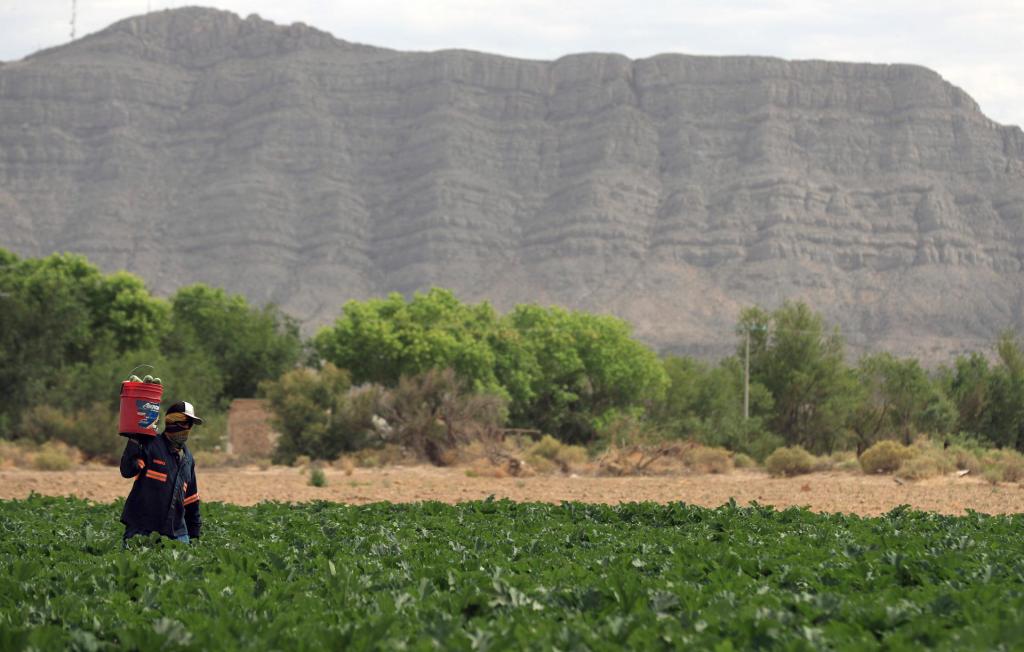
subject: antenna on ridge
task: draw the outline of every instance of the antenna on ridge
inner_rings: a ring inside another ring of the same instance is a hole
[[[70,25],[71,29],[70,33],[70,37],[72,41],[76,39],[76,16],[77,0],[72,0],[71,5],[71,16]]]

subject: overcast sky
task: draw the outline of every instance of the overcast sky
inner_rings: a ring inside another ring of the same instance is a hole
[[[210,0],[206,4],[246,16],[253,13],[282,24],[302,22],[332,33],[340,39],[404,50],[470,49],[524,58],[551,59],[570,53],[589,51],[618,52],[637,59],[668,51],[692,54],[769,55],[792,59],[823,59],[861,62],[914,63],[930,67],[974,97],[988,116],[1003,124],[1024,125],[1024,0],[784,0],[765,2],[738,0],[499,0],[495,1],[439,0]],[[15,60],[39,49],[68,42],[72,0],[0,0],[0,60]],[[79,36],[101,29],[124,17],[196,3],[177,0],[77,0],[77,32]]]

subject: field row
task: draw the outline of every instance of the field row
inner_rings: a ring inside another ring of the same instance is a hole
[[[437,503],[363,505],[266,503],[248,508],[215,503],[206,505],[204,538],[192,546],[161,540],[133,540],[126,552],[120,546],[119,505],[34,496],[24,501],[0,501],[0,649],[290,649],[500,649],[533,647],[568,649],[676,649],[693,646],[703,649],[912,649],[923,645],[972,649],[1010,648],[1024,639],[1024,516],[941,516],[900,508],[876,519],[729,504],[713,510],[681,504],[555,505],[486,500],[456,505]]]

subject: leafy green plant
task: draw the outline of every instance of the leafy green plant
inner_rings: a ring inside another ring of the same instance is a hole
[[[324,471],[320,468],[313,468],[310,472],[309,483],[311,486],[318,487],[323,487],[327,485],[327,479]]]
[[[449,505],[440,503],[351,505],[262,503],[251,508],[204,502],[204,532],[200,545],[186,546],[156,536],[135,538],[121,549],[120,504],[38,497],[0,503],[0,632],[3,649],[456,649],[519,649],[770,649],[1015,649],[1024,638],[1019,570],[1024,550],[1021,516],[944,516],[901,508],[870,518],[728,503],[713,510],[684,504],[627,503],[615,506],[566,503],[558,505],[489,500]]]

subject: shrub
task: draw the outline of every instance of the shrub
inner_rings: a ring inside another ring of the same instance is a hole
[[[703,473],[711,473],[716,474],[725,473],[731,470],[733,466],[733,461],[729,452],[725,448],[715,447],[698,446],[684,451],[683,460],[685,465]]]
[[[816,462],[815,457],[800,446],[786,447],[777,449],[765,459],[765,467],[772,476],[783,476],[788,477],[808,473],[812,471]]]
[[[982,476],[989,482],[994,485],[1002,481],[1002,470],[996,467],[987,467],[982,471]]]
[[[985,454],[981,461],[984,467],[983,476],[992,483],[1004,482],[1020,482],[1024,477],[1024,456],[1017,452],[1012,450],[1003,449],[990,451]]]
[[[582,464],[586,462],[589,457],[587,450],[583,446],[573,445],[564,445],[555,459],[566,469],[570,468],[574,465]]]
[[[124,438],[117,436],[116,414],[112,414],[105,418],[97,418],[85,411],[71,412],[47,405],[37,405],[23,413],[20,431],[24,437],[38,443],[55,440],[79,449],[86,457],[112,463],[118,461],[126,443]]]
[[[411,377],[402,376],[397,387],[382,395],[379,406],[380,413],[394,433],[390,440],[403,446],[436,465],[445,466],[457,461],[456,448],[472,441],[496,441],[507,416],[507,401],[499,396],[472,392],[464,381],[455,375],[453,369],[433,370]]]
[[[355,464],[349,456],[341,456],[334,462],[333,466],[343,471],[346,476],[351,476],[353,473],[355,468]]]
[[[60,442],[47,442],[41,446],[39,450],[34,457],[33,463],[33,467],[38,470],[49,471],[55,471],[66,470],[76,463],[76,450]]]
[[[983,468],[983,465],[979,456],[975,451],[960,445],[955,445],[947,448],[946,453],[955,467],[960,470],[967,470],[974,474],[980,474]]]
[[[854,453],[854,456],[850,458],[837,463],[834,468],[837,470],[847,472],[854,472],[861,473],[861,466]]]
[[[531,453],[541,456],[553,461],[562,447],[562,443],[552,436],[546,434],[531,447]]]
[[[310,473],[309,484],[315,487],[323,487],[327,485],[327,481],[326,476],[323,470],[319,468],[313,468]]]
[[[749,469],[757,467],[757,461],[752,457],[744,453],[736,453],[733,458],[733,467],[740,469]]]
[[[752,439],[746,448],[746,452],[756,460],[760,462],[764,462],[770,454],[784,445],[784,440],[781,436],[768,432],[763,432]]]
[[[826,456],[820,456],[816,459],[814,471],[848,470],[853,469],[860,470],[860,466],[853,451],[838,451]]]
[[[541,474],[548,474],[559,470],[559,466],[554,461],[540,455],[534,454],[530,454],[526,460],[527,465],[535,472]]]
[[[422,462],[416,452],[397,444],[389,444],[375,448],[368,448],[354,452],[346,456],[350,460],[354,467],[365,468],[372,468]]]
[[[860,464],[863,471],[868,474],[885,473],[892,473],[898,470],[905,461],[914,455],[910,448],[892,440],[884,440],[876,443],[863,452],[860,458]]]
[[[951,472],[955,467],[951,457],[942,454],[942,450],[922,450],[904,461],[896,472],[897,477],[913,480],[918,480],[941,475]]]
[[[227,412],[220,412],[204,409],[201,413],[204,420],[204,424],[193,429],[188,440],[188,446],[192,452],[203,451],[219,452],[226,446]]]
[[[554,463],[563,471],[568,471],[572,465],[581,464],[587,460],[588,456],[586,449],[581,446],[564,444],[550,435],[545,435],[529,448],[529,458],[542,458]],[[541,462],[542,467],[549,467]]]
[[[221,451],[205,450],[194,450],[192,451],[197,467],[206,468],[217,468],[235,465],[238,460],[233,456]],[[191,450],[191,441],[189,447]]]
[[[10,467],[19,468],[23,468],[31,465],[33,454],[32,450],[36,447],[28,441],[16,441],[0,440],[0,468]]]
[[[1013,453],[1012,457],[1003,461],[1003,481],[1008,482],[1021,482],[1024,478],[1024,461],[1018,453]]]

